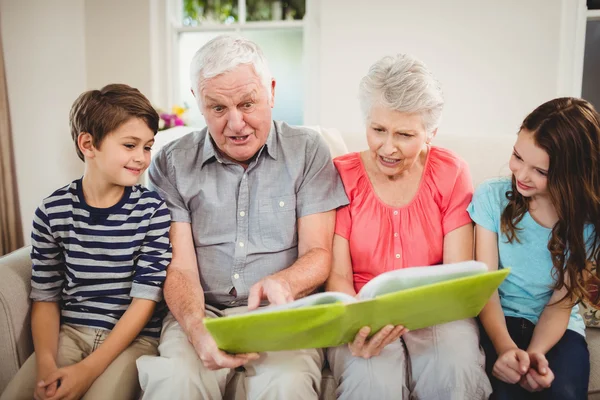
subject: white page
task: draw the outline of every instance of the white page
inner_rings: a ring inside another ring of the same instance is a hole
[[[355,298],[347,294],[339,292],[325,292],[323,293],[317,293],[294,301],[283,305],[271,306],[263,307],[251,312],[254,313],[260,313],[300,308],[305,307],[341,302],[346,303],[356,302]]]
[[[384,273],[374,278],[365,285],[360,291],[358,295],[358,300],[365,300],[374,298],[378,296],[399,291],[405,289],[417,287],[448,280],[483,273],[488,271],[487,267],[484,263],[475,261],[464,262],[434,266],[418,267],[414,267],[401,269]]]

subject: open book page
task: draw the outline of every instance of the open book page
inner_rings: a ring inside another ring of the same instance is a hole
[[[378,296],[395,292],[402,290],[445,281],[487,272],[487,267],[484,263],[475,261],[467,261],[458,263],[435,266],[417,267],[406,268],[387,272],[377,276],[363,286],[358,295],[358,300],[365,300],[372,299]]]
[[[311,306],[315,306],[335,303],[339,302],[346,303],[356,302],[357,300],[353,297],[347,294],[339,292],[326,292],[322,293],[316,293],[294,301],[289,303],[280,305],[263,307],[256,310],[252,311],[253,314],[262,313],[285,310],[294,309]]]

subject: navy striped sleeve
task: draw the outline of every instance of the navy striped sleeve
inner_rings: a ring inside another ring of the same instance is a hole
[[[166,275],[166,270],[171,260],[171,247],[169,238],[170,218],[170,214],[165,202],[161,201],[160,205],[156,210],[150,219],[148,230],[140,250],[140,254],[137,259],[136,268],[130,295],[132,297],[153,300],[158,302],[162,300],[162,288]]]
[[[34,215],[31,238],[32,242],[31,258],[32,262],[32,268],[31,289],[30,298],[35,301],[45,301],[56,302],[61,299],[61,291],[65,280],[64,261],[63,252],[60,246],[56,241],[51,231],[49,220],[43,203],[36,211]]]

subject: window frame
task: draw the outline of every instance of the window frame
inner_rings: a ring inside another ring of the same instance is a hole
[[[303,20],[282,20],[260,21],[246,21],[246,0],[238,0],[238,21],[231,23],[212,23],[204,25],[190,26],[184,26],[182,13],[183,7],[183,0],[166,0],[167,12],[167,36],[168,36],[166,53],[170,61],[167,66],[168,82],[169,89],[167,95],[167,101],[169,105],[180,104],[184,101],[180,98],[179,83],[180,79],[179,72],[179,44],[180,36],[185,33],[223,31],[225,31],[241,35],[243,31],[251,30],[272,29],[280,29],[284,30],[293,29],[301,29],[304,33],[306,15],[308,12],[308,5],[309,1],[306,1],[307,5],[307,10]]]

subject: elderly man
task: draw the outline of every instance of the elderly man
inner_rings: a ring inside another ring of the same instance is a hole
[[[274,104],[275,84],[261,50],[249,40],[220,35],[197,51],[191,64],[192,91],[208,127],[190,134],[162,149],[155,159],[149,174],[151,184],[167,202],[172,216],[171,237],[173,254],[164,289],[165,298],[170,310],[164,321],[158,358],[145,357],[137,361],[145,399],[222,399],[227,384],[238,367],[244,366],[246,372],[244,384],[248,398],[275,399],[303,399],[318,398],[323,358],[321,350],[313,350],[233,355],[220,351],[202,323],[205,317],[216,317],[255,308],[267,303],[282,304],[310,293],[325,282],[329,272],[332,258],[331,251],[336,208],[348,202],[340,179],[332,163],[328,147],[318,133],[271,120],[271,110]]]

